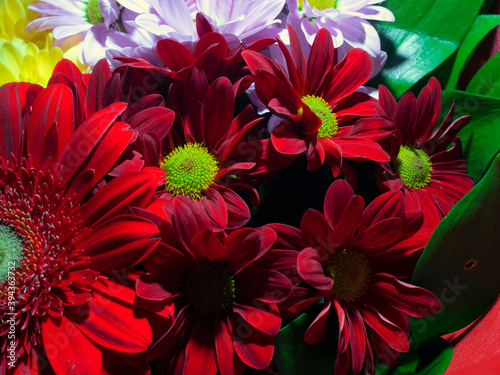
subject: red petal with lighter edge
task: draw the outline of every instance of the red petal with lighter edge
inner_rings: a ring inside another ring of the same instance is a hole
[[[100,375],[102,370],[102,358],[101,351],[78,330],[74,323],[68,320],[64,315],[58,318],[48,318],[41,324],[41,328],[43,340],[43,346],[52,367],[56,374],[69,374],[84,373],[90,375]]]
[[[387,274],[378,274],[373,276],[372,285],[372,290],[377,292],[395,308],[415,317],[423,317],[431,315],[438,312],[441,306],[439,299],[430,292],[422,288],[397,280],[394,276]]]
[[[361,233],[354,243],[353,246],[357,248],[369,248],[386,247],[390,245],[400,238],[403,229],[402,220],[399,218],[390,218],[378,222]]]
[[[315,288],[320,290],[327,291],[332,289],[334,284],[334,279],[325,275],[325,269],[329,262],[329,254],[324,250],[320,248],[318,249],[312,247],[308,247],[301,251],[297,259],[297,267],[299,274],[303,280]]]
[[[358,137],[343,137],[334,139],[342,151],[342,157],[355,160],[370,160],[382,163],[390,161],[390,156],[382,148],[379,144],[372,141],[371,140]]]
[[[256,369],[264,369],[268,367],[272,358],[274,350],[274,337],[265,334],[253,328],[243,320],[236,322],[229,320],[229,329],[233,338],[234,349],[243,362],[249,366]]]
[[[233,312],[238,314],[251,326],[268,335],[275,336],[279,331],[281,327],[281,317],[275,304],[261,304],[261,308],[259,308],[259,304],[256,304],[255,301],[246,300],[244,305],[234,301],[232,308]]]
[[[134,316],[134,312],[132,306],[125,306],[96,292],[93,299],[88,302],[88,314],[85,319],[76,323],[77,328],[95,342],[107,348],[122,352],[131,353],[137,353],[147,350],[152,341],[152,331],[146,318],[138,318]],[[79,308],[73,313],[80,316],[83,310]],[[75,320],[79,318],[75,315]]]
[[[175,72],[176,72],[192,64],[195,60],[193,55],[187,47],[176,41],[168,39],[164,39],[157,42],[157,51],[158,55],[167,68]]]
[[[225,248],[217,237],[214,232],[208,229],[204,229],[193,236],[191,245],[194,254],[196,254],[197,259],[200,260],[206,259],[212,262],[216,260],[220,260],[227,257],[227,252]]]
[[[334,51],[332,39],[330,34],[326,29],[321,28],[316,35],[313,42],[307,63],[306,90],[310,95],[318,95],[326,74],[330,69],[333,63],[333,51]]]
[[[235,375],[234,368],[234,363],[233,358],[234,354],[234,350],[231,337],[227,323],[225,320],[221,320],[218,315],[215,320],[215,346],[217,362],[219,371],[220,371],[221,375]]]
[[[227,265],[229,269],[237,271],[249,263],[261,257],[268,250],[262,246],[261,233],[255,229],[251,228],[243,228],[234,231],[227,236],[225,240],[225,245],[228,255]],[[269,229],[269,232],[262,232],[262,235],[271,235],[275,232]]]
[[[202,210],[204,210],[210,219],[212,225],[213,231],[221,231],[226,229],[228,220],[228,211],[223,198],[219,192],[211,187],[204,190],[205,196],[201,199],[195,202],[199,204],[199,205]]]
[[[160,284],[155,282],[155,279],[149,275],[144,275],[137,279],[136,284],[136,292],[139,297],[147,300],[154,301],[163,301],[169,298],[175,297],[175,295],[168,291]]]
[[[22,123],[22,113],[25,103],[26,90],[29,84],[25,83],[8,83],[0,87],[0,162],[3,158],[4,163],[9,158],[11,153],[17,158],[21,147]]]
[[[215,338],[213,320],[209,318],[198,317],[193,329],[185,351],[186,359],[185,357],[184,374],[209,375],[215,375],[217,371],[214,342]]]
[[[366,208],[362,217],[362,223],[360,229],[360,233],[364,232],[368,228],[383,220],[394,217],[400,218],[403,216],[404,208],[404,197],[402,192],[388,192],[381,195],[374,199]]]
[[[304,336],[304,341],[309,344],[314,344],[319,342],[325,337],[330,314],[331,306],[331,296],[326,296],[324,305],[322,309],[318,315],[308,328]]]
[[[257,299],[263,302],[272,303],[276,303],[284,301],[290,294],[292,289],[292,285],[289,279],[282,274],[272,270],[254,267],[247,267],[236,274],[236,293],[239,293],[251,299]]]
[[[350,326],[350,349],[352,356],[352,363],[353,373],[357,374],[361,371],[365,357],[366,349],[366,334],[365,325],[361,316],[361,315],[356,306],[349,304],[345,308],[347,324]]]
[[[343,180],[336,180],[329,187],[326,194],[324,204],[324,212],[329,224],[332,229],[340,222],[349,203],[355,196],[353,189],[348,183]]]
[[[364,208],[364,199],[360,196],[354,196],[345,208],[342,217],[335,227],[330,237],[330,244],[335,248],[346,246],[351,242],[356,232],[360,225],[362,215]]]
[[[278,152],[285,154],[292,155],[299,154],[307,150],[306,142],[302,138],[302,137],[289,130],[286,123],[282,122],[272,130],[271,139],[273,145]]]
[[[312,241],[321,245],[323,248],[328,249],[327,239],[331,231],[328,222],[323,214],[313,209],[308,209],[303,215],[301,219],[300,226],[303,235],[307,237]]]

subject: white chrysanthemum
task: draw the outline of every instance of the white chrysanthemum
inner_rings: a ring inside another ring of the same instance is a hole
[[[276,19],[285,5],[285,0],[121,0],[121,4],[130,10],[139,14],[131,24],[142,28],[150,33],[162,38],[171,38],[180,42],[195,42],[198,38],[195,25],[196,14],[200,12],[206,17],[214,30],[224,35],[229,42],[233,41],[238,43],[242,41],[248,44],[262,38],[278,36],[279,29],[276,25],[282,21]]]
[[[367,20],[394,21],[394,16],[390,10],[376,4],[383,2],[384,0],[287,0],[289,14],[287,20],[297,31],[301,30],[310,45],[320,28],[325,28],[331,33],[335,47],[352,48],[362,48],[374,57],[379,57],[381,53],[380,40],[377,31]],[[349,46],[343,46],[345,42]]]
[[[114,0],[42,0],[43,2],[30,6],[29,8],[40,13],[41,17],[31,22],[27,27],[28,31],[37,28],[39,31],[53,29],[54,38],[60,43],[72,36],[79,35],[83,38],[79,46],[78,54],[80,61],[93,66],[101,59],[105,57],[105,50],[110,46],[118,46],[125,47],[134,42],[131,36],[121,31],[118,21],[121,9]]]

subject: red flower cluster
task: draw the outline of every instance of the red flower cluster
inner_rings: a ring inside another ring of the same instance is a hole
[[[306,332],[305,341],[314,344],[325,338],[328,321],[338,324],[335,374],[373,372],[374,354],[390,366],[409,348],[408,315],[423,316],[439,308],[439,301],[428,291],[406,283],[433,229],[456,202],[473,187],[461,156],[457,132],[468,122],[468,116],[453,121],[453,108],[434,134],[441,108],[439,84],[433,78],[417,98],[408,93],[398,101],[382,86],[379,101],[360,91],[373,70],[370,55],[354,48],[339,62],[328,31],[320,30],[306,59],[291,28],[291,52],[277,39],[286,67],[258,53],[275,41],[265,40],[228,49],[226,40],[199,17],[200,39],[193,52],[175,41],[160,41],[157,52],[168,69],[159,69],[139,59],[119,58],[123,64],[113,72],[104,60],[83,76],[70,61],[59,62],[47,87],[24,83],[0,86],[0,373],[47,373],[124,374],[147,374],[151,364],[158,373],[223,375],[242,374],[246,367],[263,370],[273,366],[274,340],[286,318],[305,312],[313,305],[322,303],[322,310]],[[324,199],[324,213],[311,209],[303,214],[299,229],[279,223],[253,223],[249,204],[259,205],[259,182],[269,181],[304,153],[309,171],[317,171],[325,161],[335,177]],[[354,193],[358,160],[379,171],[378,183],[384,191],[365,207],[363,197]],[[243,94],[254,81],[258,97],[270,111],[271,131]]]

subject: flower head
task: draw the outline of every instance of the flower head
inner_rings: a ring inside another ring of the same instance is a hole
[[[285,300],[291,291],[292,284],[284,274],[281,265],[290,259],[295,260],[297,252],[271,249],[277,235],[270,228],[239,228],[227,235],[218,235],[211,228],[210,218],[191,200],[182,196],[177,196],[171,205],[165,206],[169,221],[161,224],[164,241],[143,263],[149,273],[139,278],[135,288],[139,297],[154,301],[173,299],[178,313],[173,327],[152,346],[147,356],[152,360],[159,360],[164,364],[166,373],[203,374],[215,374],[218,370],[222,374],[240,373],[244,365],[260,369],[267,368],[272,358],[274,337],[281,327],[281,320],[276,303]]]
[[[399,357],[399,352],[406,352],[409,348],[409,328],[407,315],[422,317],[436,313],[440,307],[440,301],[430,292],[400,280],[412,276],[413,268],[428,237],[417,234],[423,222],[422,213],[415,211],[404,211],[404,195],[399,192],[388,192],[378,197],[365,208],[363,198],[354,194],[349,184],[342,180],[336,180],[326,194],[323,214],[315,210],[306,211],[301,222],[301,240],[296,242],[300,253],[297,260],[298,273],[310,287],[297,286],[286,304],[293,313],[301,312],[324,297],[323,308],[306,332],[304,338],[307,343],[317,343],[325,337],[328,320],[338,320],[339,332],[335,375],[347,373],[351,367],[355,374],[359,373],[365,364],[366,373],[373,373],[373,360],[372,346],[383,362],[392,366]],[[281,226],[272,226],[279,233],[294,233]]]
[[[461,153],[461,147],[459,139],[456,135],[470,120],[470,116],[463,116],[453,121],[454,111],[454,103],[442,124],[435,130],[441,111],[441,88],[439,83],[435,78],[431,79],[417,98],[411,93],[404,94],[398,102],[384,86],[380,87],[380,105],[397,127],[397,131],[394,135],[393,140],[390,163],[385,163],[380,171],[378,182],[381,189],[385,190],[402,191],[406,197],[407,209],[412,210],[416,209],[423,211],[426,220],[425,227],[435,228],[441,219],[474,185],[472,178],[467,175],[466,165]]]
[[[145,351],[152,340],[152,332],[147,319],[134,315],[131,286],[112,280],[110,271],[130,268],[151,252],[158,242],[156,225],[127,211],[128,206],[143,207],[151,200],[157,181],[147,172],[119,176],[95,191],[97,185],[109,171],[132,139],[133,133],[127,124],[116,121],[126,108],[126,103],[115,103],[94,113],[81,123],[76,118],[76,98],[68,86],[58,83],[43,89],[38,84],[12,83],[0,87],[1,136],[0,141],[0,345],[4,348],[13,341],[15,365],[21,372],[32,373],[38,371],[37,363],[47,361],[55,374],[68,374],[76,365],[82,373],[101,374],[103,367],[102,353],[139,353]],[[5,374],[8,361],[6,351],[2,351],[1,372]],[[66,341],[57,341],[62,336]]]
[[[270,121],[273,125],[271,139],[274,146],[278,152],[292,155],[307,152],[308,170],[316,170],[326,161],[335,176],[341,172],[342,158],[365,160],[385,161],[389,157],[376,142],[390,134],[390,124],[382,118],[366,120],[363,124],[352,125],[356,118],[377,116],[378,102],[366,94],[355,91],[369,79],[373,63],[368,54],[360,49],[351,49],[343,60],[337,64],[337,56],[329,33],[324,28],[319,31],[314,41],[309,57],[306,62],[295,33],[289,26],[292,54],[280,40],[277,41],[285,58],[287,69],[265,57],[252,51],[241,52],[255,77],[255,89],[259,98],[275,116]],[[364,135],[362,129],[370,126],[373,131]]]

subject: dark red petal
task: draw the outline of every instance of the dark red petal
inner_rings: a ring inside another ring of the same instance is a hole
[[[176,41],[169,39],[164,39],[157,42],[157,51],[158,55],[167,68],[175,72],[176,72],[192,64],[195,60],[193,55],[187,47]]]
[[[193,236],[192,241],[192,245],[191,249],[198,260],[206,259],[212,262],[218,259],[223,259],[227,257],[227,253],[225,248],[217,237],[214,232],[208,229],[204,229]]]
[[[41,324],[41,328],[43,340],[43,346],[52,368],[58,374],[71,374],[76,368],[81,372],[90,375],[100,375],[102,368],[102,358],[101,351],[88,339],[79,331],[75,324],[63,315],[58,318],[48,318]]]
[[[252,74],[255,74],[258,69],[265,70],[269,72],[274,72],[274,65],[272,61],[268,58],[260,53],[246,49],[241,54],[245,61]]]
[[[103,97],[106,84],[111,77],[111,70],[108,63],[106,59],[102,59],[93,67],[92,72],[87,87],[85,101],[85,117],[88,118],[94,113],[102,109]]]
[[[229,329],[232,335],[234,348],[240,359],[247,365],[256,369],[264,369],[268,367],[272,358],[274,350],[274,337],[260,332],[252,327],[242,319],[237,321],[228,320],[229,325]]]
[[[377,332],[386,343],[394,349],[400,352],[405,352],[409,350],[409,344],[408,333],[394,323],[390,321],[379,313],[375,308],[366,305],[359,309],[364,321],[376,332]]]
[[[315,319],[308,328],[304,336],[304,341],[309,344],[314,344],[319,342],[325,337],[327,329],[331,309],[331,305],[332,297],[326,295],[324,304],[321,311]]]
[[[379,144],[368,139],[357,137],[339,137],[335,139],[335,141],[342,151],[342,157],[347,159],[358,160],[373,160],[381,163],[390,161],[390,156],[382,148]]]
[[[58,161],[58,171],[64,182],[66,182],[84,165],[84,161],[91,155],[103,138],[106,133],[113,125],[115,121],[123,112],[128,107],[126,103],[119,102],[109,106],[102,110],[94,114],[79,126],[62,152]]]
[[[353,373],[357,374],[361,371],[363,364],[365,356],[366,348],[366,338],[367,336],[364,323],[360,313],[356,306],[349,304],[345,310],[346,314],[347,321],[350,327],[350,349],[352,356],[352,363]]]
[[[355,196],[354,192],[352,188],[348,183],[343,180],[337,180],[332,183],[327,192],[325,198],[324,205],[324,209],[325,215],[331,228],[334,229],[336,225],[340,222],[349,203]]]
[[[330,168],[334,177],[338,176],[341,172],[342,160],[342,151],[340,147],[336,142],[329,138],[322,138],[324,137],[318,139],[325,151],[325,160]]]
[[[163,285],[156,282],[154,278],[150,275],[143,275],[137,279],[136,284],[136,292],[139,297],[147,300],[156,301],[163,301],[169,298],[175,297],[175,295],[165,289]]]
[[[293,29],[289,23],[287,26],[290,38],[290,42],[291,52],[294,60],[296,64],[299,78],[301,82],[301,88],[304,86],[306,74],[307,64],[305,57],[301,49],[300,41],[298,36],[294,29]]]
[[[215,349],[214,345],[215,337],[214,328],[212,319],[199,317],[193,327],[192,334],[190,338],[185,351],[186,355],[184,369],[184,374],[215,375],[217,371],[217,367],[215,355]]]
[[[332,278],[325,275],[325,269],[329,263],[329,254],[324,250],[320,248],[319,249],[308,247],[301,251],[297,259],[297,267],[299,274],[302,278],[302,279],[315,288],[324,291],[330,290],[333,288],[334,282]]]
[[[48,87],[39,94],[35,102],[31,113],[26,136],[26,153],[30,155],[33,168],[40,169],[43,163],[44,156],[42,153],[45,139],[50,128],[53,124],[56,124],[57,130],[57,138],[58,142],[56,154],[58,157],[64,148],[68,143],[72,135],[75,126],[74,113],[74,101],[71,89],[64,85],[60,84],[55,84]]]
[[[316,35],[310,51],[309,57],[307,63],[306,90],[308,94],[317,96],[320,90],[326,75],[332,65],[334,51],[332,39],[330,34],[326,29],[321,28]],[[328,82],[329,86],[332,83]]]
[[[393,191],[382,194],[372,201],[366,208],[362,217],[362,223],[360,229],[360,233],[379,222],[380,221],[393,217],[402,218],[404,211],[404,197],[402,193]]]
[[[228,229],[233,229],[240,228],[246,224],[250,218],[251,215],[248,206],[242,198],[232,190],[224,186],[214,184],[218,192],[224,200],[225,205],[228,213],[227,226]]]
[[[86,318],[80,322],[76,323],[77,327],[89,338],[95,342],[107,348],[122,352],[133,353],[144,352],[152,342],[152,333],[151,328],[146,318],[140,318],[135,316],[132,306],[126,306],[118,302],[113,298],[108,298],[96,291],[92,300],[88,302],[89,309]],[[74,313],[78,314],[83,310],[80,309]]]
[[[349,202],[345,208],[341,217],[334,229],[330,237],[330,244],[336,249],[348,245],[352,240],[356,232],[360,225],[364,207],[364,199],[360,196],[354,196]]]
[[[236,282],[236,293],[238,293],[252,299],[256,299],[268,303],[277,303],[285,300],[290,294],[292,289],[292,285],[289,279],[282,274],[273,270],[269,270],[255,267],[248,267],[235,274]]]
[[[264,230],[258,231],[252,228],[243,228],[234,231],[227,236],[225,240],[225,245],[228,255],[227,266],[231,269],[236,271],[242,268],[249,263],[261,257],[270,249],[262,245],[265,242],[274,242],[266,240],[264,237],[276,238],[275,232],[269,228],[261,228]]]
[[[414,129],[416,125],[418,116],[417,101],[413,94],[410,91],[402,96],[398,102],[397,106],[394,113],[393,119],[397,125],[400,130],[402,139],[402,145],[412,145],[416,143],[416,139],[413,139],[412,136]]]
[[[255,83],[257,95],[262,102],[267,106],[272,99],[278,98],[283,107],[287,108],[287,113],[296,114],[301,106],[301,101],[300,96],[291,85],[289,81],[284,81],[275,74],[262,69],[258,69],[255,74]]]
[[[382,363],[389,367],[393,367],[399,362],[400,352],[395,350],[390,346],[389,346],[387,341],[380,336],[377,332],[372,330],[370,333],[371,343],[378,357]]]
[[[431,315],[439,311],[441,304],[438,298],[428,291],[424,289],[404,282],[397,279],[393,276],[388,274],[377,274],[373,281],[373,288],[394,307],[412,316],[419,317],[423,317]]]
[[[389,246],[400,238],[403,229],[402,220],[399,218],[390,218],[388,219],[382,220],[364,230],[360,236],[357,236],[356,240],[353,244],[354,247],[359,248],[373,248]]]
[[[266,225],[267,226],[274,230],[277,235],[277,238],[275,243],[275,247],[282,249],[291,249],[289,250],[301,249],[310,246],[312,243],[306,238],[304,236],[299,229],[285,224],[274,223]]]
[[[299,154],[307,150],[307,146],[306,143],[301,135],[297,135],[295,132],[291,131],[285,122],[283,122],[276,126],[273,130],[271,134],[271,139],[272,143],[276,150],[280,153],[291,155]]]
[[[204,190],[205,196],[201,199],[197,201],[201,209],[204,210],[210,219],[212,225],[213,231],[220,231],[226,229],[228,220],[228,211],[224,200],[221,194],[216,190],[210,187]]]
[[[300,226],[303,235],[312,241],[322,246],[323,248],[328,249],[327,239],[330,233],[330,228],[328,222],[323,214],[318,211],[313,209],[308,209],[304,214],[301,219]]]
[[[379,101],[382,107],[389,116],[393,117],[395,109],[396,109],[397,103],[394,97],[387,87],[380,85],[379,88]]]
[[[221,375],[235,375],[233,358],[234,350],[231,337],[228,326],[225,320],[222,319],[218,316],[216,316],[214,328],[215,328],[215,346],[218,369],[219,369]]]
[[[275,304],[259,303],[257,301],[245,300],[245,304],[241,304],[236,301],[233,303],[232,310],[235,313],[239,314],[248,324],[262,332],[269,335],[274,336],[278,333],[281,327],[281,318],[278,309]]]
[[[156,278],[161,281],[171,284],[179,282],[182,280],[182,273],[187,269],[194,266],[195,262],[191,257],[162,242],[157,247],[143,262],[146,269]]]

